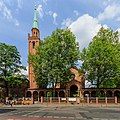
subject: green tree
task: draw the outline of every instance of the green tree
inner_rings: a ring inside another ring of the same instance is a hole
[[[46,38],[44,40],[40,45],[35,55],[30,55],[30,61],[32,64],[34,68],[36,79],[37,82],[40,87],[47,87],[47,85],[52,86],[52,88],[55,88],[58,82],[59,83],[64,83],[70,80],[71,76],[71,74],[69,70],[71,66],[75,66],[77,61],[79,58],[79,48],[78,48],[75,40],[77,39],[75,37],[69,29],[57,29],[57,30],[53,32],[51,36],[49,36]]]
[[[102,27],[98,33],[93,39],[92,41],[87,48],[83,49],[83,50],[81,53],[81,58],[83,62],[82,67],[86,74],[86,79],[96,86],[98,88],[104,87],[105,88],[111,88],[118,87],[118,85],[120,81],[120,45],[119,41],[118,32],[114,32],[113,30],[109,29],[105,29]]]
[[[21,75],[21,70],[26,68],[22,66],[20,59],[20,55],[16,47],[14,46],[8,45],[4,43],[0,43],[0,81],[2,84],[2,86],[4,86],[6,94],[6,96],[10,96],[9,95],[10,88],[14,88],[19,86],[20,84],[21,86],[22,81],[25,77],[22,73]]]

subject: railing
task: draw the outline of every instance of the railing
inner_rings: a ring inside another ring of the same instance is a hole
[[[82,98],[78,97],[41,97],[36,100],[38,101],[36,101],[32,98],[25,98],[21,99],[23,98],[17,100],[13,100],[13,104],[17,105],[19,104],[28,105],[38,103],[36,104],[40,103],[38,104],[48,103],[52,103],[63,104],[61,103],[65,104],[69,104],[67,103],[74,104],[116,104],[120,103],[120,98],[114,97],[86,97]]]
[[[80,104],[81,103],[94,104],[95,103],[96,104],[103,103],[104,104],[115,103],[117,103],[115,104],[120,103],[120,98],[114,97],[86,97],[82,98],[76,97],[42,97],[38,100],[41,100],[38,102],[43,103],[47,102],[50,103],[75,103]]]

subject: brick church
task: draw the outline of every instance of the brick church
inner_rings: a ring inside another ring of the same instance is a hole
[[[72,67],[70,70],[71,72],[74,76],[74,78],[69,81],[69,82],[64,85],[64,87],[59,84],[56,86],[55,93],[55,97],[77,97],[82,98],[86,95],[88,95],[90,97],[96,97],[96,94],[98,90],[95,88],[85,88],[85,82],[84,75],[81,75],[76,67]],[[29,87],[27,91],[26,92],[26,97],[30,97],[33,101],[40,101],[41,97],[47,97],[47,93],[52,92],[53,90],[52,88],[48,88],[44,89],[45,88],[38,88],[37,84],[36,83],[35,77],[33,69],[32,64],[29,63],[29,68],[28,72],[29,80]],[[40,35],[39,23],[38,18],[38,13],[36,8],[35,7],[34,14],[33,25],[31,30],[31,34],[28,34],[28,53],[32,54],[36,54],[36,47],[38,47],[39,46],[41,42]],[[118,96],[119,93],[120,95],[120,89],[108,89],[102,88],[98,91],[104,96],[112,97],[114,96]]]
[[[72,96],[73,98],[73,93],[77,96],[81,96],[82,98],[82,88],[84,88],[84,79],[82,75],[80,77],[79,71],[78,73],[77,67],[76,69],[75,67],[70,69],[71,73],[75,75],[74,79],[70,80],[70,82],[66,84],[64,88],[59,85],[57,85],[55,93],[56,98],[57,97],[65,97]],[[36,54],[36,46],[37,48],[40,44],[41,39],[40,38],[40,33],[38,17],[38,13],[36,8],[35,7],[34,14],[33,25],[31,30],[31,34],[28,34],[28,53],[32,54]],[[31,97],[35,100],[39,101],[39,100],[41,96],[46,97],[48,91],[49,92],[53,90],[50,88],[45,89],[39,88],[37,86],[35,79],[35,77],[33,69],[32,64],[29,63],[28,77],[29,79],[29,88],[26,94],[27,94],[27,97]]]

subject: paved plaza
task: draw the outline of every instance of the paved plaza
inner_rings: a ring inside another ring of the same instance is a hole
[[[76,106],[72,105],[74,106],[53,106],[55,107],[49,106],[36,106],[28,107],[30,106],[20,107],[1,107],[0,110],[0,120],[120,120],[120,108],[119,106],[113,107],[105,107],[97,106],[99,107],[87,106]]]

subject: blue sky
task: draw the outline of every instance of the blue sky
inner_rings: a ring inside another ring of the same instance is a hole
[[[32,24],[35,5],[37,5],[37,9],[39,13],[39,26],[41,34],[40,37],[42,41],[46,36],[50,35],[52,31],[53,31],[57,28],[62,28],[69,27],[71,30],[76,36],[77,41],[78,41],[80,46],[80,50],[81,50],[89,44],[89,43],[99,30],[101,26],[108,27],[109,27],[115,30],[119,30],[120,32],[120,1],[118,0],[0,0],[0,31],[0,42],[3,42],[8,44],[15,45],[18,49],[22,57],[22,62],[26,67],[27,65],[27,53],[28,51],[27,46],[28,40],[27,36],[31,31]]]

